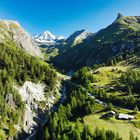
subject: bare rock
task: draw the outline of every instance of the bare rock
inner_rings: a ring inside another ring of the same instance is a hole
[[[23,29],[17,21],[5,20],[0,20],[0,42],[12,42],[18,44],[16,45],[23,49],[28,53],[32,55],[37,56],[43,58],[43,56],[40,50],[37,46],[33,41],[29,34]]]

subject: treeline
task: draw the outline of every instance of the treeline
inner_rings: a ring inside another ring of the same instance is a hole
[[[116,90],[121,90],[121,91],[126,94],[125,95],[119,96],[115,94],[108,94],[108,91],[105,89],[99,88],[101,89],[93,89],[92,92],[93,93],[100,99],[104,101],[109,103],[110,102],[116,105],[128,108],[133,109],[136,107],[138,107],[140,110],[140,97],[139,99],[140,92],[140,88],[139,90],[140,84],[140,72],[135,70],[127,70],[126,72],[122,74],[120,80],[117,81],[117,85],[115,90],[118,91]]]
[[[96,129],[96,130],[92,132],[89,128],[88,126],[84,125],[82,129],[83,130],[79,130],[82,128],[80,128],[80,124],[79,122],[76,122],[75,126],[68,131],[62,134],[58,134],[56,138],[54,134],[53,137],[49,134],[48,128],[46,126],[45,133],[45,140],[122,140],[122,138],[117,134],[119,133],[114,133],[114,132],[110,130],[104,131],[106,130],[101,130],[97,128]],[[135,138],[133,139],[130,140],[139,140]],[[79,123],[79,125],[77,124]]]
[[[125,93],[125,95],[119,96],[116,94],[108,94],[108,92],[109,88],[96,88],[92,87],[92,84],[95,79],[94,78],[90,71],[92,69],[88,68],[85,67],[79,70],[73,75],[72,80],[75,83],[77,83],[81,85],[86,88],[86,90],[90,92],[91,93],[95,94],[97,97],[98,98],[108,103],[110,102],[116,105],[117,105],[128,108],[133,109],[137,106],[140,110],[140,100],[139,96],[140,92],[139,86],[140,88],[140,73],[139,71],[129,70],[122,74],[120,79],[116,81],[116,85],[114,88],[115,91],[119,90],[120,91],[124,93]]]
[[[130,63],[130,59],[131,61],[131,63],[138,64],[139,64],[139,62],[136,58],[138,57],[136,56],[140,54],[137,53],[140,51],[140,48],[138,47],[136,47],[131,49],[125,50],[123,51],[115,54],[110,57],[109,55],[108,58],[103,62],[98,64],[94,64],[90,67],[93,69],[96,69],[103,66],[116,66],[117,64],[118,63],[124,60],[125,61],[127,62],[125,63]],[[132,61],[131,58],[134,58]]]
[[[27,80],[32,80],[35,82],[41,81],[43,80],[48,84],[53,85],[54,79],[56,76],[56,72],[52,69],[49,66],[38,59],[32,56],[26,54],[26,52],[25,52],[19,48],[15,46],[12,47],[7,45],[6,47],[5,44],[0,44],[0,49],[1,53],[0,57],[1,65],[2,63],[4,64],[0,66],[2,67],[0,68],[6,69],[7,73],[17,81],[17,83],[22,84]]]
[[[89,89],[91,85],[91,82],[92,84],[95,80],[92,74],[93,73],[88,72],[92,69],[88,67],[84,67],[80,69],[72,75],[72,77],[71,81],[79,85],[83,85],[85,88]]]
[[[120,96],[119,96],[116,94],[109,94],[106,90],[102,89],[93,89],[92,92],[95,96],[96,95],[97,98],[102,100],[103,101],[107,103],[111,103],[110,102],[115,105],[122,107],[124,107],[129,109],[133,109],[137,106],[140,110],[140,98],[138,98],[133,95],[123,96],[124,95]]]
[[[79,133],[79,130],[78,132],[74,132],[73,126],[71,122],[74,122],[76,119],[79,123],[81,120],[79,121],[77,120],[78,118],[83,116],[92,112],[93,107],[95,103],[96,102],[92,99],[88,97],[88,93],[81,87],[71,87],[71,91],[70,88],[69,88],[65,102],[61,105],[60,106],[56,112],[54,114],[50,115],[47,125],[45,129],[47,129],[47,135],[49,135],[51,140],[58,140],[63,138],[61,137],[67,137],[71,136],[71,140],[72,138],[73,133]],[[44,134],[45,136],[46,138],[46,134]],[[39,134],[39,136],[38,139],[40,136]],[[47,140],[47,138],[45,139]]]
[[[118,36],[117,34],[119,40],[114,39],[113,37],[109,38],[110,39],[113,41],[104,41],[98,44],[104,48],[111,47],[113,47],[109,49],[111,50],[106,50],[103,58],[101,59],[103,60],[100,65],[111,66],[109,65],[113,66],[120,62],[121,61],[125,60],[129,63],[130,58],[134,57],[135,56],[139,55],[140,47],[140,31],[133,31],[135,30],[131,31],[129,29],[127,34],[126,32],[124,35],[120,37],[119,33]],[[134,59],[134,63],[140,63],[135,59]],[[106,53],[107,51],[108,53],[107,55]],[[109,51],[112,50],[111,52]]]
[[[13,84],[22,85],[25,81],[30,80],[36,82],[40,81],[46,83],[46,91],[48,91],[52,90],[55,86],[57,77],[55,71],[42,61],[37,58],[34,57],[29,55],[24,51],[19,48],[14,44],[2,44],[1,42],[0,47],[0,53],[1,51],[0,58],[0,127],[0,137],[2,140],[7,139],[4,137],[12,138],[16,131],[15,126],[16,125],[22,126],[23,115],[24,111],[24,104],[22,101],[21,97],[13,87],[15,85]]]
[[[117,55],[114,56],[108,59],[105,63],[106,66],[114,66],[118,63],[124,60],[127,60],[125,61],[129,62],[129,59],[135,56],[137,51],[140,49],[138,48],[132,48],[134,49],[127,50],[117,54]]]
[[[140,84],[140,71],[137,71],[135,70],[130,69],[125,72],[127,73],[124,73],[121,77],[121,83],[126,84],[124,85],[128,86],[128,88],[129,94],[133,93],[131,94],[135,93],[140,94],[140,88],[139,90]]]

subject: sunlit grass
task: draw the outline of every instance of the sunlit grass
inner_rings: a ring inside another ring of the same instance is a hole
[[[100,118],[102,115],[102,113],[94,113],[86,116],[85,116],[83,120],[84,120],[84,124],[89,125],[90,129],[93,131],[97,128],[95,127],[99,127],[99,129],[112,130],[119,133],[121,137],[125,140],[129,140],[129,135],[130,131],[133,131],[134,135],[138,137],[139,139],[140,135],[140,129],[137,128],[140,128],[140,121],[135,120],[135,121],[130,122],[128,121],[118,120],[114,117],[111,118],[106,120],[104,119],[100,119]],[[124,112],[126,113],[130,111],[128,111],[120,110],[120,112]]]

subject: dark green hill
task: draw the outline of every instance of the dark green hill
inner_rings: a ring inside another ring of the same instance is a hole
[[[66,70],[71,69],[77,69],[83,66],[91,66],[95,64],[103,63],[115,56],[127,50],[133,49],[140,46],[139,42],[140,40],[140,17],[138,16],[120,16],[118,15],[117,19],[110,25],[107,27],[101,30],[94,35],[90,41],[85,41],[77,45],[77,47],[71,48],[62,53],[59,54],[59,55],[52,59],[55,65],[61,67]]]

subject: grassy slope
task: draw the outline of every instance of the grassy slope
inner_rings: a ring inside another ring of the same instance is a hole
[[[128,121],[118,120],[113,117],[109,119],[100,119],[100,117],[108,112],[104,111],[104,107],[98,104],[95,104],[94,108],[94,112],[93,113],[88,115],[84,117],[83,116],[83,120],[84,124],[88,125],[92,133],[93,132],[94,132],[97,126],[100,129],[108,130],[112,130],[119,133],[119,134],[123,139],[124,140],[129,140],[130,132],[131,130],[134,134],[134,135],[140,138],[140,128],[139,130],[140,122],[140,114],[139,112],[136,116],[135,114],[136,119],[130,122],[131,121]],[[115,111],[119,113],[126,113],[130,114],[134,112],[125,109],[115,108]],[[81,132],[83,130],[83,126],[82,123],[79,122],[79,128],[76,128]],[[74,122],[69,123],[72,124],[73,128],[76,126],[76,123]],[[136,125],[138,127],[135,127],[135,123]]]
[[[127,61],[123,61],[119,63],[115,66],[109,66],[101,67],[95,70],[91,71],[93,75],[96,80],[93,84],[93,85],[104,86],[111,85],[109,86],[113,85],[111,86],[115,85],[115,81],[116,82],[119,77],[120,79],[121,74],[125,72],[129,69],[132,68],[130,69],[136,70],[140,70],[140,69],[139,65],[135,65],[133,62],[134,59],[138,59],[136,60],[139,61],[139,57],[136,58],[134,57],[130,59],[129,62],[129,64]]]
[[[84,123],[90,127],[93,132],[97,126],[98,127],[101,129],[110,130],[112,130],[119,133],[121,137],[125,140],[128,140],[129,139],[129,135],[130,131],[133,131],[134,135],[138,137],[139,139],[140,137],[140,129],[136,128],[133,124],[132,122],[117,120],[114,118],[110,120],[106,120],[100,119],[101,115],[102,114],[91,114],[89,115],[84,117]]]
[[[101,129],[110,130],[112,130],[119,133],[123,138],[124,140],[128,140],[129,138],[130,131],[133,131],[134,135],[140,138],[140,114],[139,112],[136,116],[135,114],[135,118],[132,122],[128,121],[118,120],[114,118],[111,118],[107,120],[103,119],[100,119],[101,116],[107,112],[101,110],[97,113],[93,113],[88,115],[83,118],[84,122],[84,123],[90,127],[93,132],[97,126],[98,127]],[[135,65],[132,61],[136,58],[132,58],[129,60],[129,64],[127,61],[123,61],[119,63],[115,66],[111,66],[101,67],[95,70],[92,70],[91,72],[96,80],[93,84],[95,87],[102,86],[115,86],[116,84],[117,79],[119,79],[122,73],[131,68],[136,70],[140,70],[140,69],[139,65]],[[130,114],[134,112],[132,111],[120,108],[115,108],[115,110],[119,113],[123,113]],[[124,94],[119,91],[113,91],[109,93],[112,94],[118,94],[122,95]],[[117,71],[112,71],[112,69],[116,70],[117,68]],[[139,60],[139,58],[137,58],[135,59]],[[121,72],[118,72],[119,71]]]
[[[96,82],[93,83],[94,85],[103,86],[111,84],[113,84],[114,81],[120,77],[122,72],[124,72],[129,68],[131,67],[127,66],[117,65],[118,66],[114,66],[102,67],[99,68],[95,71],[93,71],[94,78],[96,79]],[[123,71],[120,73],[118,73],[111,70],[116,69]],[[98,73],[98,74],[96,73],[97,71]]]

